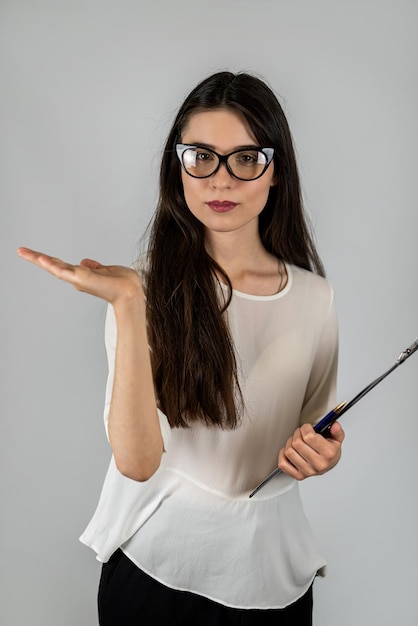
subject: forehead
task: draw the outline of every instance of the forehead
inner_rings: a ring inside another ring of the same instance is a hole
[[[191,115],[182,133],[182,143],[193,143],[206,145],[220,152],[226,152],[231,151],[238,147],[258,144],[250,129],[244,117],[238,113],[230,110],[222,109],[216,109],[214,110],[197,112]]]

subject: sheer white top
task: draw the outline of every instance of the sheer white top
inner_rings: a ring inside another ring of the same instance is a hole
[[[198,424],[186,429],[170,429],[166,416],[159,412],[165,450],[159,471],[144,484],[121,476],[112,458],[96,512],[80,540],[95,550],[99,561],[106,562],[118,546],[143,570],[167,586],[200,594],[229,606],[245,608],[281,608],[293,602],[306,592],[317,572],[322,572],[326,562],[319,553],[303,510],[296,481],[283,474],[276,477],[250,500],[249,493],[276,467],[279,450],[300,423],[318,421],[334,405],[337,367],[337,324],[332,290],[326,280],[308,271],[287,265],[288,283],[282,292],[269,296],[255,296],[234,291],[227,313],[237,355],[240,382],[245,404],[244,418],[236,430],[223,430]],[[109,363],[109,374],[106,394],[105,423],[108,415],[113,382],[116,328],[113,310],[109,308],[106,324],[106,341]]]

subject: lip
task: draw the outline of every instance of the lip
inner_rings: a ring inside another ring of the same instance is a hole
[[[206,204],[214,211],[220,213],[227,212],[233,209],[237,206],[237,203],[236,203],[229,201],[210,201]]]

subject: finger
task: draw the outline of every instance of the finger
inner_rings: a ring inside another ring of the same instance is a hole
[[[295,445],[286,446],[284,450],[284,458],[296,468],[303,471],[307,470],[310,465],[311,467],[317,456],[319,455],[308,446],[302,442],[302,444],[298,443]]]
[[[330,442],[333,447],[336,440],[334,437],[326,438],[319,434],[314,431],[313,427],[309,424],[303,424],[300,429],[300,437],[301,441],[309,447],[309,449],[320,455],[324,454],[330,447]],[[297,440],[294,444],[297,449],[302,448],[302,444]]]
[[[283,457],[297,469],[305,468],[310,462],[313,456],[318,455],[310,446],[306,444],[301,435],[301,430],[299,427],[287,441],[283,451]]]
[[[333,467],[338,461],[340,457],[340,449],[336,450],[327,450],[327,454],[318,454],[310,448],[303,457],[296,449],[292,448],[284,451],[281,469],[299,480],[312,476],[323,474]]]
[[[18,255],[22,258],[28,261],[33,263],[37,263],[40,257],[44,256],[48,256],[40,252],[24,247],[19,247],[17,250]]]
[[[73,282],[73,277],[75,266],[65,262],[62,260],[28,248],[20,247],[17,251],[22,258],[43,269],[60,279],[69,282]]]
[[[99,262],[92,259],[85,258],[87,259],[83,259],[80,263],[81,266],[86,267],[90,269],[99,269],[103,267]]]
[[[285,451],[286,458],[306,476],[316,474],[321,474],[334,465],[338,459],[340,454],[341,442],[336,439],[326,439],[314,431],[311,425],[307,424],[296,430],[292,438],[291,444],[286,446]]]
[[[334,447],[336,443],[341,444],[345,436],[344,432],[341,426],[338,422],[334,422],[331,427],[328,436],[326,437],[315,432],[313,428],[310,424],[303,424],[300,430],[301,437],[307,445],[318,453],[321,454],[328,449],[330,445]]]
[[[300,481],[307,477],[309,474],[307,470],[308,466],[305,461],[296,454],[293,458],[293,462],[287,455],[284,447],[279,453],[278,466],[283,472],[295,479]],[[305,471],[301,468],[303,464]]]
[[[286,445],[286,451],[289,452],[292,450],[298,453],[300,457],[306,461],[309,461],[313,456],[318,454],[321,443],[322,442],[317,440],[318,436],[315,432],[310,424],[304,424],[294,432],[292,436],[288,441]],[[321,436],[319,439],[323,439]],[[291,452],[292,456],[293,452]]]
[[[38,251],[33,250],[28,248],[21,247],[17,249],[18,254],[23,258],[28,261],[37,264],[42,263],[46,263],[52,261],[58,261],[62,263],[64,262],[59,259],[50,256]]]

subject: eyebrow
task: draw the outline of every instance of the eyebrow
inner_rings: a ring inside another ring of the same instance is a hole
[[[194,146],[199,147],[205,148],[213,151],[216,152],[216,149],[214,145],[202,142],[182,142],[186,145]],[[244,144],[246,145],[237,146],[232,150],[229,153],[241,150],[260,150],[262,146],[258,146],[254,144]]]

